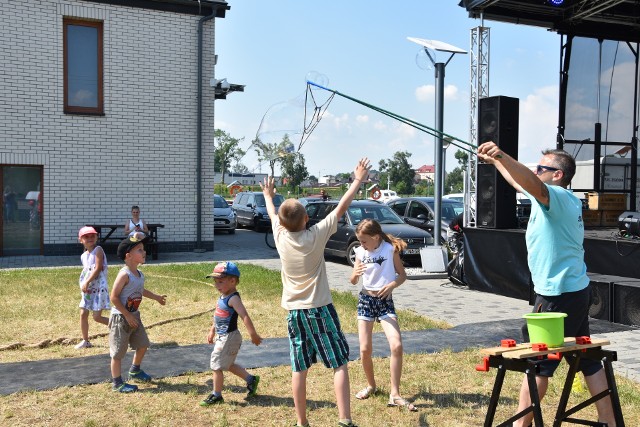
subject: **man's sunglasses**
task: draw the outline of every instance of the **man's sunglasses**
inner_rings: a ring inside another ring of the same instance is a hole
[[[537,165],[536,168],[536,175],[540,175],[545,172],[550,171],[551,171],[553,172],[561,170],[558,168],[556,168],[548,166],[541,165]]]

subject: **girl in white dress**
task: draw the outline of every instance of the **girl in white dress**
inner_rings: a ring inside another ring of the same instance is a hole
[[[88,320],[89,312],[92,312],[94,321],[108,326],[108,318],[102,315],[102,310],[110,309],[110,301],[107,277],[107,260],[103,249],[97,245],[98,236],[96,230],[92,227],[87,226],[81,228],[78,235],[79,240],[83,245],[85,250],[81,256],[83,268],[79,280],[79,284],[81,292],[80,311],[80,322],[82,337],[82,341],[74,347],[77,349],[92,347],[88,334],[89,327]]]

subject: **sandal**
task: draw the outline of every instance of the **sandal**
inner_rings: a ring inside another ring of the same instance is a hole
[[[367,399],[371,396],[375,394],[377,391],[376,387],[374,387],[368,386],[356,393],[355,397],[358,399],[362,400]]]
[[[404,408],[408,410],[408,411],[415,412],[419,410],[410,402],[403,398],[399,396],[398,397],[394,397],[390,395],[388,405],[388,407],[395,407]]]

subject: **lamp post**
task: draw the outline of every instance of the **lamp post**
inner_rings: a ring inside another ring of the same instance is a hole
[[[435,128],[437,133],[435,147],[435,169],[434,202],[435,217],[434,232],[434,246],[440,246],[442,211],[442,196],[444,181],[444,167],[443,126],[444,86],[445,68],[456,53],[463,54],[468,53],[464,50],[440,41],[408,37],[408,40],[413,42],[421,46],[429,58],[435,69],[435,99],[436,103],[435,120]],[[446,62],[436,62],[435,52],[442,52],[451,53]]]

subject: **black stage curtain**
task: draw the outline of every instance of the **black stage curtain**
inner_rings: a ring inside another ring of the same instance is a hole
[[[515,298],[529,300],[530,296],[531,282],[529,270],[527,264],[527,254],[524,230],[510,230],[474,228],[466,227],[464,231],[464,269],[466,281],[470,288]]]
[[[464,229],[464,267],[466,282],[470,288],[478,290],[531,301],[532,287],[527,261],[527,253],[525,241],[525,230],[508,230],[473,228],[469,227]],[[603,230],[598,233],[587,231],[584,239],[585,257],[588,272],[592,273],[640,279],[640,239],[630,240],[622,240],[614,236],[611,230]]]

